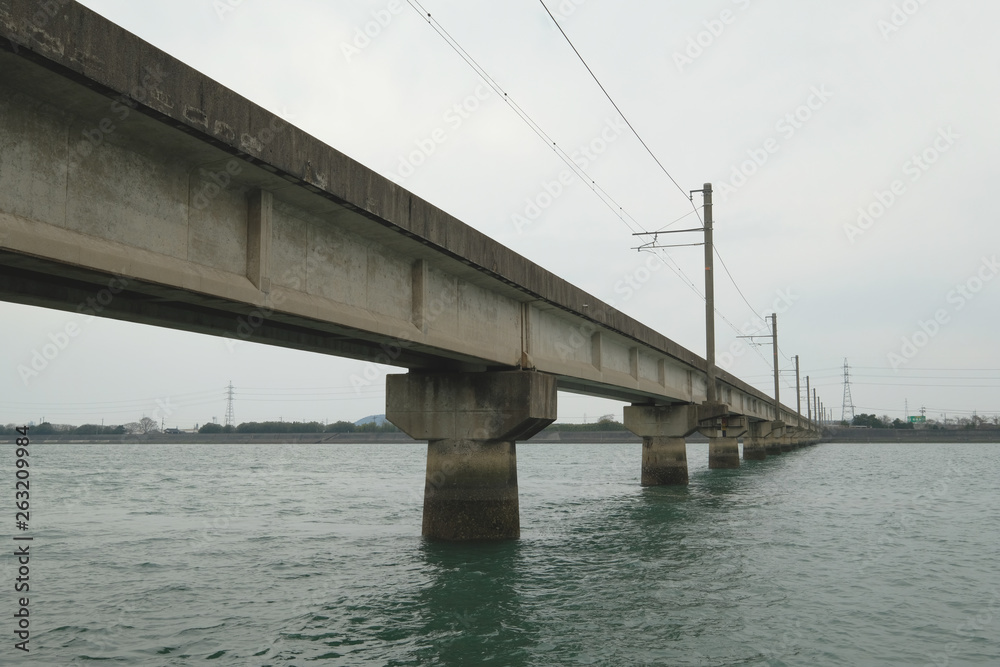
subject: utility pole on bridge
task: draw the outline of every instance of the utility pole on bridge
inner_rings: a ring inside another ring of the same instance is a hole
[[[797,400],[796,405],[797,409],[797,413],[801,418],[801,399],[800,376],[800,368],[799,355],[795,355],[796,384],[797,396]]]
[[[775,419],[780,421],[779,378],[778,340],[777,325],[777,313],[772,313],[769,317],[772,322],[772,339],[773,355],[774,377],[774,393]]]
[[[713,206],[712,183],[705,183],[702,190],[705,210],[704,229],[705,283],[706,309],[706,345],[707,375],[708,386],[706,399],[709,404],[717,402],[716,384],[715,345],[714,270],[713,245]]]
[[[806,376],[806,386],[807,420],[811,427],[812,424],[812,406],[810,398],[811,397],[810,384],[810,376]]]
[[[706,321],[706,403],[713,404],[718,402],[716,383],[715,326],[713,220],[713,192],[711,183],[704,183],[702,190],[690,190],[689,196],[698,191],[703,194],[704,210],[704,228],[698,228],[634,233],[633,236],[653,236],[653,241],[633,249],[639,250],[704,245]],[[694,243],[663,245],[657,245],[658,235],[662,234],[695,232],[701,230],[704,234],[704,243]]]

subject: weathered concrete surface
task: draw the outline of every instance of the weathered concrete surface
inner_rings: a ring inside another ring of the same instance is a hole
[[[504,247],[404,189],[75,2],[0,1],[0,299],[228,337],[419,369],[467,371],[526,368],[554,375],[563,389],[640,403],[702,402],[706,396],[704,359]],[[768,396],[724,372],[719,372],[718,395],[734,412],[760,419],[796,419],[786,407],[777,416]],[[90,306],[114,284],[113,299]]]
[[[685,485],[689,483],[685,437],[697,431],[699,424],[699,406],[693,405],[661,406],[649,406],[633,405],[624,408],[624,425],[633,433],[643,438],[641,473],[641,485],[646,486],[673,485]]]
[[[507,371],[483,373],[437,373],[417,371],[405,374],[386,375],[386,418],[414,439],[433,440],[438,439],[527,440],[555,420],[557,405],[556,383],[554,377],[531,371]]]
[[[737,437],[717,437],[709,439],[709,469],[732,469],[740,467],[740,460],[738,442]]]
[[[767,453],[767,439],[771,436],[772,430],[775,426],[773,422],[753,422],[748,425],[748,430],[744,439],[743,456],[745,460],[765,460]]]
[[[428,450],[422,528],[422,535],[427,538],[454,541],[515,539],[520,537],[518,491],[516,464],[516,446],[514,441],[451,439],[429,441]]]
[[[765,460],[767,457],[765,444],[762,439],[747,435],[744,439],[743,450],[743,456],[744,460]]]
[[[650,436],[644,436],[642,448],[641,486],[687,485],[689,481],[685,439],[680,437]]]
[[[430,538],[455,541],[511,539],[520,536],[515,441],[530,438],[556,418],[557,385],[554,377],[535,372],[514,371],[485,373],[434,373],[418,372],[387,376],[386,417],[412,438],[429,440],[423,514],[423,536]]]
[[[785,431],[786,425],[783,421],[772,421],[758,424],[754,428],[758,429],[761,436],[764,449],[767,455],[777,455],[783,453],[781,442]]]
[[[644,437],[665,437],[684,438],[698,430],[699,422],[699,406],[682,404],[671,406],[654,406],[638,405],[626,406],[623,411],[625,427],[635,434]]]

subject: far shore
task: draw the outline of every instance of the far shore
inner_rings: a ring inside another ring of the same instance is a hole
[[[201,434],[196,433],[132,435],[84,435],[68,433],[67,434],[30,436],[32,444],[202,444],[206,445],[221,444],[411,444],[418,442],[403,433],[305,433],[261,434],[253,433]],[[823,443],[891,443],[898,442],[921,443],[1000,443],[1000,429],[965,429],[933,430],[836,428],[824,430]],[[579,444],[610,443],[641,443],[642,439],[627,431],[544,431],[525,442],[530,443],[556,443]],[[707,438],[698,434],[687,437],[688,442],[707,442]]]

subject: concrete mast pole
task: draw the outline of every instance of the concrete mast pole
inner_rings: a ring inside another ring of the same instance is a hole
[[[777,314],[773,313],[769,316],[772,321],[772,340],[773,354],[774,376],[774,396],[775,420],[780,420],[779,377],[778,342],[777,319]]]
[[[810,386],[810,376],[806,376],[806,382],[807,390],[806,394],[807,412],[807,421],[811,429],[813,425],[812,420],[812,407],[810,399],[811,395]]]
[[[797,413],[800,418],[801,416],[801,399],[800,376],[800,368],[799,355],[795,355],[796,379],[797,401],[796,403],[797,407]]]
[[[706,324],[706,336],[707,388],[706,401],[711,404],[717,402],[716,377],[714,298],[713,218],[713,206],[712,183],[705,183],[703,192],[705,215],[704,228],[705,274]]]
[[[818,422],[820,420],[819,403],[817,393],[817,391],[814,387],[812,397],[813,397],[814,413]]]

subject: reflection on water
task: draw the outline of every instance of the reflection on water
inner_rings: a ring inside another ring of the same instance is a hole
[[[422,635],[430,640],[421,652],[436,659],[435,664],[461,666],[472,664],[526,666],[530,661],[528,648],[538,641],[536,634],[531,628],[521,600],[524,567],[521,542],[459,544],[425,540],[420,546],[420,552],[431,578],[416,596],[423,619]]]

